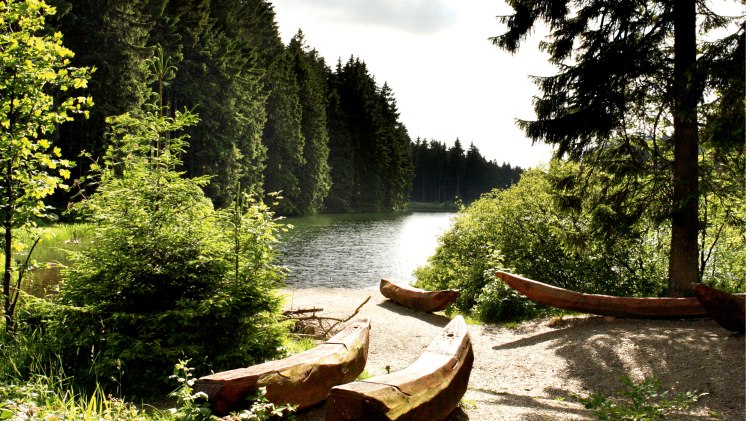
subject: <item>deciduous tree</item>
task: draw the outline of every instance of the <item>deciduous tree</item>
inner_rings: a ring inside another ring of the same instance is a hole
[[[64,178],[70,177],[69,162],[60,158],[60,148],[51,146],[51,139],[58,125],[71,119],[76,112],[85,114],[92,101],[89,97],[75,95],[73,91],[86,87],[91,69],[71,67],[72,51],[64,47],[61,33],[48,34],[45,29],[45,17],[55,13],[55,9],[38,0],[14,0],[0,3],[0,94],[0,219],[4,233],[3,311],[7,330],[12,330],[15,305],[25,267],[13,267],[14,229],[34,224],[36,220],[45,216],[48,210],[43,200],[61,186]],[[18,281],[11,286],[13,271],[18,271]]]

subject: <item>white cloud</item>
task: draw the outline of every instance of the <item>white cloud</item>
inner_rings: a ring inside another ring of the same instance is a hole
[[[285,7],[311,11],[327,21],[340,23],[345,22],[351,25],[363,25],[397,30],[409,33],[422,34],[439,32],[452,26],[455,21],[455,13],[449,1],[443,0],[284,0]]]
[[[379,85],[386,81],[394,91],[401,117],[413,141],[418,137],[443,141],[450,145],[458,137],[466,149],[472,141],[486,158],[529,168],[547,160],[551,149],[545,145],[532,145],[515,123],[516,118],[533,119],[532,96],[538,92],[527,76],[549,74],[550,70],[545,57],[536,50],[542,33],[532,36],[519,53],[511,55],[492,45],[488,38],[502,33],[504,29],[495,16],[507,13],[507,7],[499,0],[388,1],[344,0],[273,0],[282,37],[286,43],[301,27],[309,45],[317,50],[332,68],[340,57],[345,62],[351,54],[364,60]],[[419,18],[417,11],[427,3],[436,5],[430,13],[451,13],[450,18],[423,18],[426,30],[416,31],[417,23],[408,31],[401,29],[405,22]],[[398,10],[403,16],[398,19],[386,19]],[[355,16],[369,14],[369,18]]]

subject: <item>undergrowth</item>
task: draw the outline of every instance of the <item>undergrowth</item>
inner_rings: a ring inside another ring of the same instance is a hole
[[[573,399],[585,405],[599,420],[612,421],[629,420],[636,421],[647,421],[664,420],[669,414],[686,409],[706,393],[693,391],[674,393],[661,390],[661,381],[656,377],[647,377],[641,382],[636,382],[626,376],[622,376],[619,381],[625,386],[624,390],[620,391],[617,397],[608,397],[601,393],[597,392],[587,397],[573,396]]]

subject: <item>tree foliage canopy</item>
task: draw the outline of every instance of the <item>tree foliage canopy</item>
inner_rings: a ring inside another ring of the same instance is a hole
[[[71,65],[72,51],[63,46],[61,32],[47,33],[45,25],[46,16],[54,14],[56,10],[41,1],[27,0],[1,3],[0,26],[0,120],[0,219],[4,232],[4,272],[3,281],[4,313],[7,329],[12,328],[14,308],[24,268],[13,268],[13,229],[26,226],[47,215],[48,208],[43,200],[64,184],[62,180],[70,177],[70,162],[61,158],[61,150],[51,142],[57,126],[72,119],[75,114],[88,115],[88,107],[92,105],[91,97],[75,95],[75,91],[87,87],[90,69]],[[11,293],[11,277],[14,271],[20,269],[17,285]]]
[[[704,157],[711,155],[744,165],[745,105],[745,13],[735,17],[723,16],[713,11],[705,1],[542,1],[512,0],[514,14],[500,18],[508,31],[492,39],[493,43],[512,53],[520,50],[523,39],[538,25],[546,25],[550,33],[540,46],[558,70],[556,75],[533,78],[542,93],[534,102],[537,120],[518,122],[532,140],[554,144],[557,156],[584,162],[609,174],[611,190],[605,195],[621,225],[631,223],[647,213],[656,218],[667,218],[671,221],[670,294],[686,294],[692,282],[700,281],[699,235],[704,226],[699,215],[701,195],[724,194],[717,190],[709,191],[714,171]],[[590,181],[584,176],[579,181],[584,185]]]

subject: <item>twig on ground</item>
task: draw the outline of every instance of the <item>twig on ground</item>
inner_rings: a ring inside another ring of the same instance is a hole
[[[341,324],[347,322],[357,315],[361,309],[371,298],[369,295],[350,315],[345,318],[339,318],[323,316],[319,316],[314,313],[324,310],[321,308],[297,309],[284,311],[283,315],[287,318],[295,321],[295,327],[303,331],[299,333],[293,333],[298,336],[311,337],[322,339],[327,338],[332,331]],[[317,322],[317,327],[312,327],[316,333],[310,334],[304,327],[311,328],[307,324]]]

